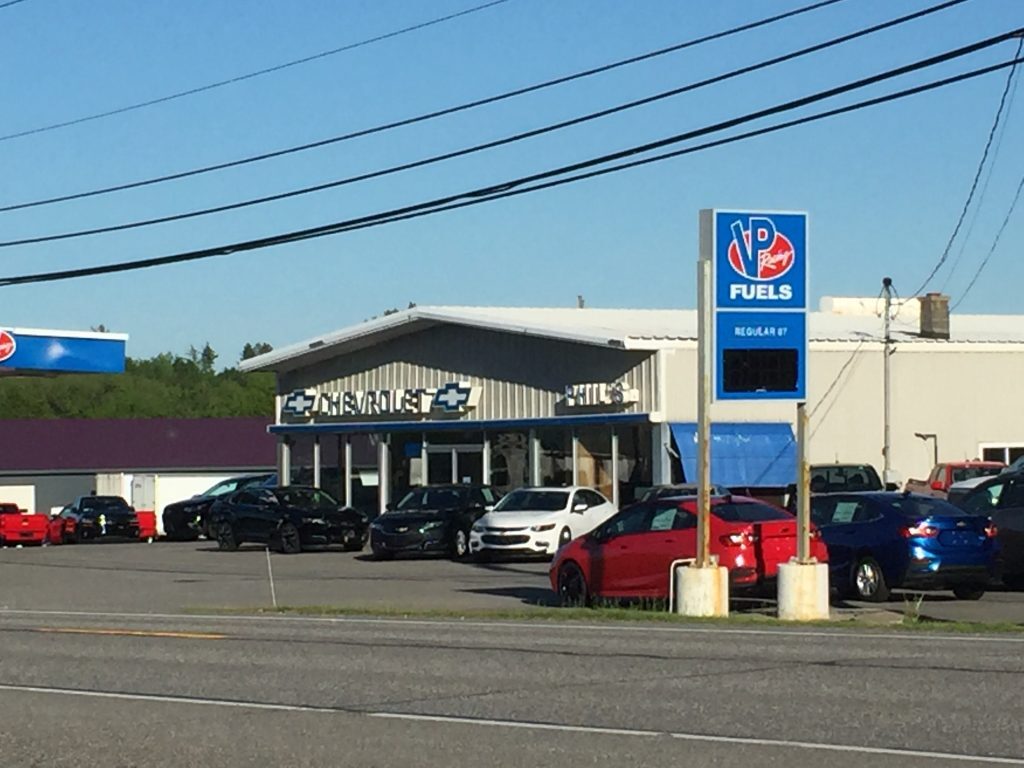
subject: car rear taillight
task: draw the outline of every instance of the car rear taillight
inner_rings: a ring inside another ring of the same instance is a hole
[[[756,538],[751,534],[747,532],[739,532],[720,536],[721,543],[726,546],[752,546]]]
[[[985,534],[987,538],[996,538],[998,534],[998,528],[995,523],[989,520],[984,530]]]
[[[939,529],[933,526],[921,522],[911,526],[904,527],[901,531],[902,535],[906,538],[933,538],[937,537],[939,533]]]

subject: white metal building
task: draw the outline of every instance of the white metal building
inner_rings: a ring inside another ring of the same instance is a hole
[[[287,477],[294,447],[312,443],[314,477],[319,475],[321,443],[334,439],[343,458],[353,435],[369,435],[377,447],[381,507],[408,485],[453,481],[489,482],[501,488],[546,482],[576,482],[601,488],[618,503],[628,502],[638,487],[695,476],[697,314],[692,310],[567,309],[488,307],[416,307],[273,351],[243,363],[242,369],[277,372],[276,424],[269,429],[278,437],[278,468]],[[1024,413],[1015,406],[1015,389],[1024,379],[1024,316],[952,315],[946,339],[944,327],[921,328],[916,299],[902,306],[892,325],[892,467],[901,478],[924,476],[932,464],[934,439],[941,460],[981,457],[1009,460],[1024,452]],[[881,306],[875,300],[827,299],[809,316],[808,405],[811,416],[811,461],[870,462],[881,470],[883,438],[883,352]],[[713,405],[712,482],[732,487],[781,487],[794,480],[793,403],[725,402]]]

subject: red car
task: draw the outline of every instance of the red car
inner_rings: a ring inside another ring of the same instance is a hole
[[[668,599],[670,566],[674,560],[692,558],[696,556],[696,499],[664,499],[627,507],[589,534],[574,540],[556,553],[550,569],[550,582],[564,605],[587,605],[594,598],[645,598]],[[712,498],[710,550],[729,571],[731,590],[753,590],[775,580],[779,563],[788,562],[796,553],[796,518],[790,512],[758,500],[740,496],[723,496]],[[820,562],[827,562],[827,549],[812,526],[812,555]]]
[[[14,503],[0,503],[0,546],[15,546],[21,544],[42,544],[46,536],[47,524],[47,516],[36,514],[27,514]]]

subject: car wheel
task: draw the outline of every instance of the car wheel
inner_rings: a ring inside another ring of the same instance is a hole
[[[977,584],[959,584],[953,587],[953,592],[955,597],[960,600],[978,600],[984,595],[985,591],[984,586]]]
[[[374,549],[372,552],[373,559],[379,561],[385,561],[393,559],[394,553],[385,550],[379,549]]]
[[[452,539],[451,550],[451,558],[457,560],[464,559],[467,555],[469,551],[469,535],[464,529],[456,529]]]
[[[884,575],[877,561],[870,557],[866,557],[857,562],[853,575],[853,583],[854,593],[859,599],[871,602],[883,602],[889,599],[890,591],[886,583]]]
[[[296,554],[300,553],[302,549],[300,537],[298,529],[291,522],[286,522],[280,526],[278,531],[279,543],[279,551],[283,554]]]
[[[350,552],[362,550],[365,544],[365,539],[358,534],[354,534],[353,537],[345,541],[343,545],[343,549]]]
[[[563,547],[570,543],[572,539],[572,535],[569,527],[564,527],[559,534],[558,545],[559,548]]]
[[[559,601],[563,607],[584,607],[590,604],[589,592],[585,577],[577,563],[569,562],[560,567],[557,581]]]
[[[222,551],[236,551],[239,546],[239,541],[230,523],[222,523],[217,530],[217,540],[218,548]]]

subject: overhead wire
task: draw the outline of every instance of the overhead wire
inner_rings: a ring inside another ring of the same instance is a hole
[[[974,197],[976,191],[1005,108],[1016,70],[1016,63],[1010,69],[998,103],[998,107],[984,146],[983,151],[963,206],[958,217],[957,221],[940,257],[919,287],[913,292],[912,296],[920,296],[927,286],[946,262],[954,242],[960,230]],[[1024,46],[1024,35],[1019,40],[1015,57],[1019,57]]]
[[[141,180],[36,200],[0,206],[0,212],[12,211],[64,202],[129,190],[228,169],[330,145],[428,121],[499,102],[607,72],[762,27],[845,1],[841,0],[820,0],[812,4],[688,40],[642,54],[475,100],[410,117],[290,147]],[[950,0],[935,7],[937,11],[968,0]]]
[[[987,165],[987,169],[968,225],[961,240],[959,248],[943,281],[939,288],[940,293],[945,293],[965,253],[972,234],[977,223],[995,170],[1014,104],[1014,98],[1019,88],[1021,70],[1017,69],[1014,74],[1014,85],[1011,89],[1004,115],[993,148],[991,161]]]
[[[951,311],[956,309],[970,293],[979,278],[984,271],[991,258],[998,246],[1001,238],[1015,210],[1024,190],[1024,176],[1022,176],[1010,206],[1003,220],[991,245],[968,284],[957,300],[951,307]]]
[[[692,83],[581,116],[469,147],[385,168],[319,184],[227,204],[142,220],[54,234],[0,241],[0,248],[29,245],[122,231],[216,214],[315,193],[438,163],[518,142],[660,101],[808,55],[906,23],[943,9],[961,0],[952,1],[871,26],[750,65]]]
[[[485,10],[504,3],[509,0],[490,0],[486,3],[362,40],[255,71],[113,109],[59,122],[36,127],[0,136],[0,142],[52,131],[129,112],[195,95],[328,57],[413,32]]]
[[[63,280],[94,275],[109,274],[204,259],[265,248],[414,218],[550,188],[624,170],[781,130],[892,101],[982,76],[1018,64],[1021,58],[1009,60],[841,107],[707,143],[697,147],[690,147],[609,167],[589,171],[564,178],[551,178],[652,150],[651,143],[525,177],[400,208],[316,227],[219,246],[155,257],[113,263],[0,278],[0,286],[6,286]],[[825,97],[822,93],[833,95],[869,84],[861,80],[780,105],[767,111],[773,113],[790,110]],[[719,124],[685,134],[689,137],[723,130],[723,124]],[[868,78],[873,82],[884,80],[907,68],[900,68]],[[745,116],[728,121],[726,127],[752,119]],[[662,146],[675,141],[676,136],[652,144]],[[948,61],[952,52],[940,58]],[[919,63],[910,67],[920,68],[925,65]]]
[[[0,9],[2,9],[15,5],[19,3],[24,2],[24,0],[6,0],[6,2],[0,2]]]

